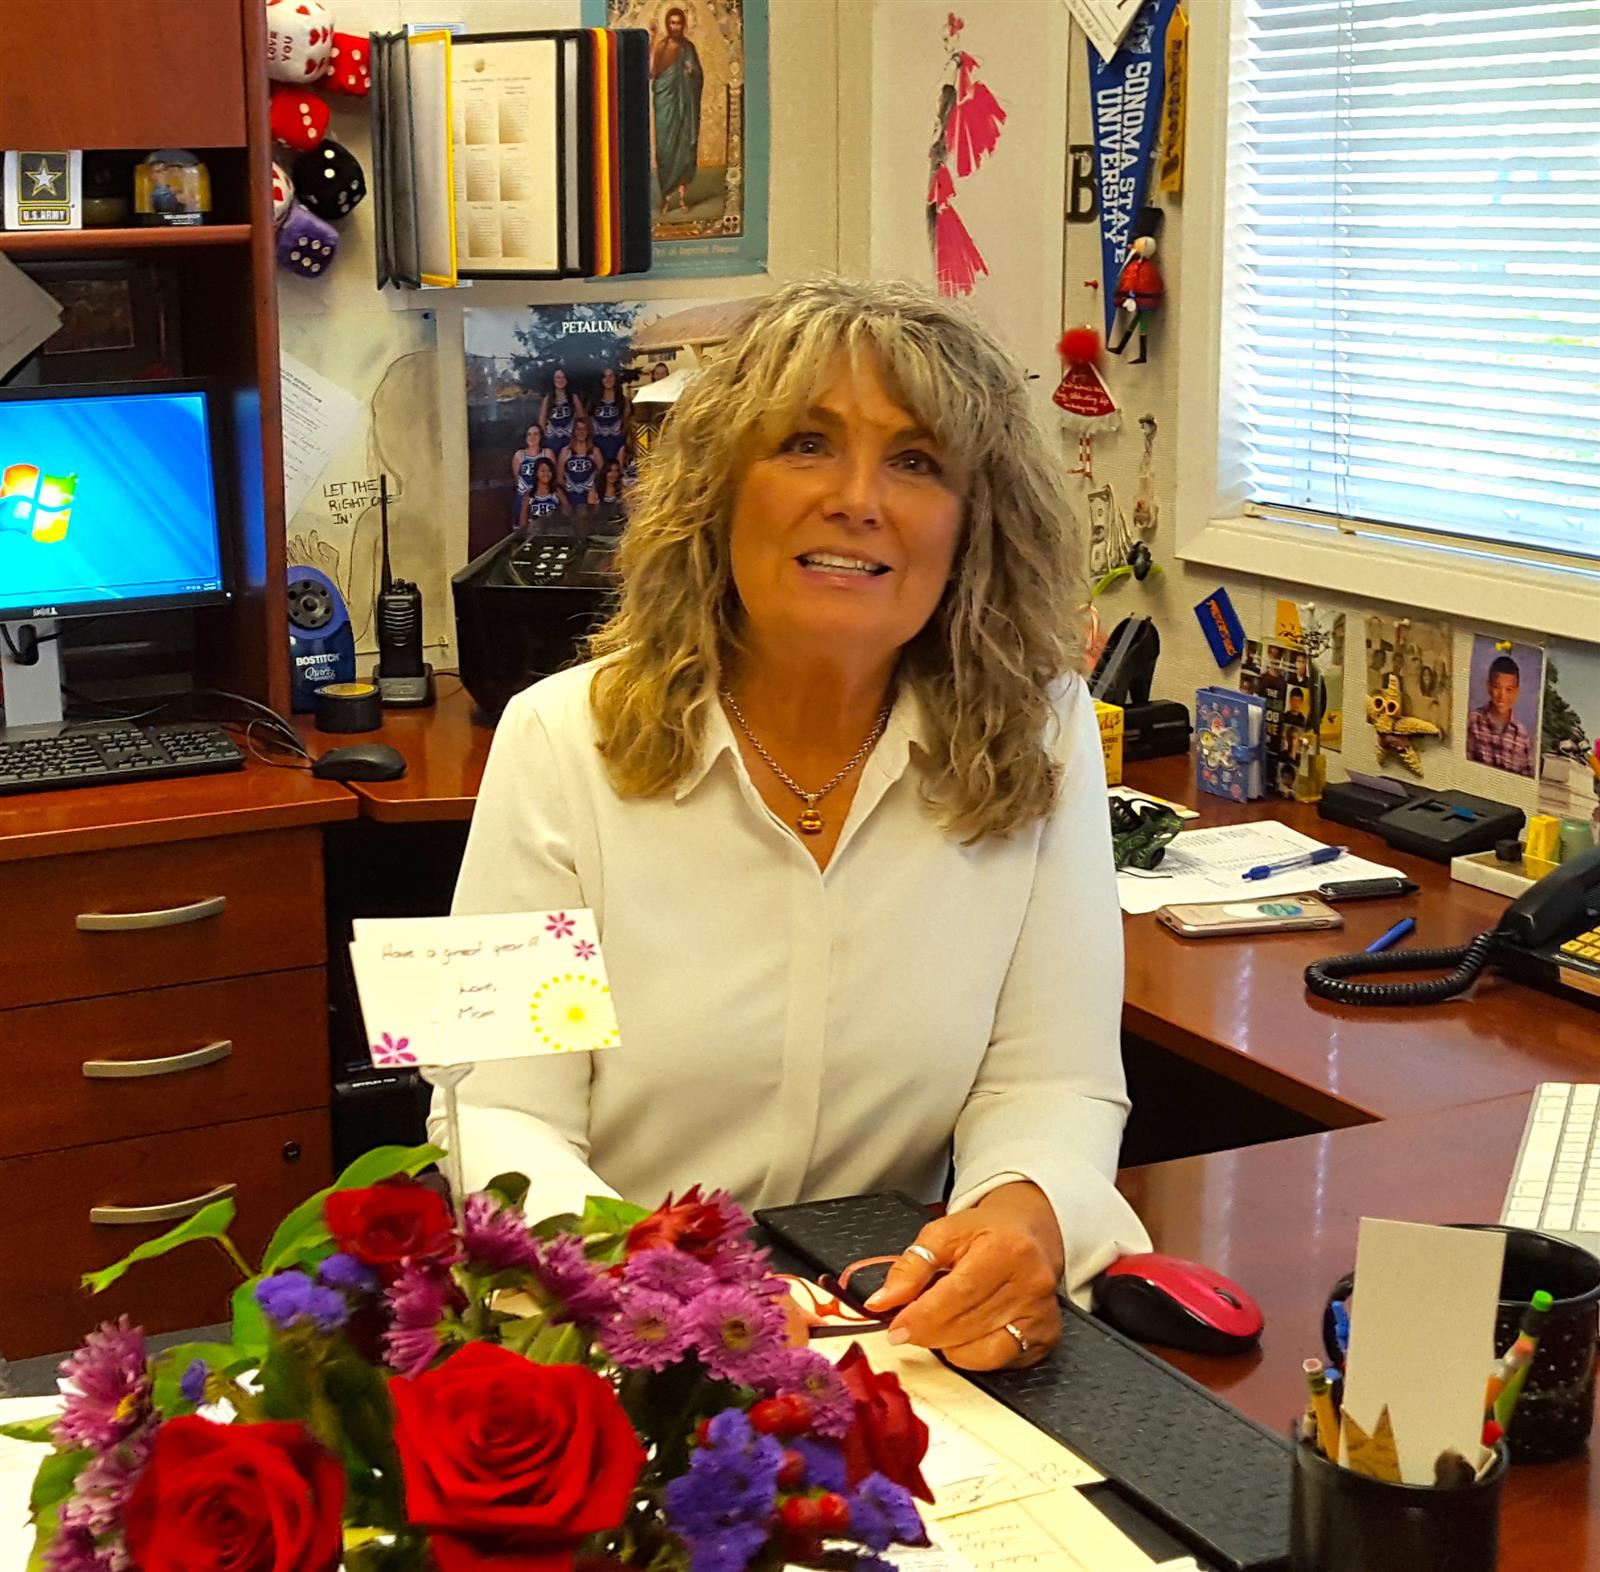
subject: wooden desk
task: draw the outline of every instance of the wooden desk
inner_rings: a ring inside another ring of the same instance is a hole
[[[1407,914],[1419,924],[1411,944],[1432,948],[1461,943],[1499,921],[1506,900],[1451,880],[1446,866],[1395,852],[1376,837],[1319,819],[1315,807],[1275,799],[1238,806],[1194,791],[1187,759],[1169,759],[1132,766],[1130,783],[1200,809],[1200,824],[1225,824],[1272,816],[1309,835],[1399,868],[1422,887],[1420,895],[1405,900],[1346,904],[1343,934],[1305,933],[1256,938],[1183,940],[1145,916],[1125,919],[1127,967],[1124,1019],[1127,1030],[1332,1127],[1421,1113],[1529,1090],[1542,1080],[1581,1080],[1600,1075],[1600,1011],[1488,975],[1466,999],[1420,1008],[1348,1008],[1313,1000],[1304,990],[1303,968],[1319,956],[1361,948]],[[1311,872],[1312,885],[1337,876],[1337,863]]]
[[[1167,1358],[1259,1422],[1281,1432],[1304,1406],[1303,1357],[1321,1354],[1321,1317],[1326,1294],[1353,1263],[1359,1217],[1375,1215],[1438,1223],[1497,1219],[1529,1100],[1521,1095],[1430,1114],[1124,1171],[1118,1185],[1146,1222],[1159,1250],[1205,1261],[1245,1286],[1259,1300],[1267,1327],[1258,1353],[1231,1360],[1162,1351]],[[1600,1572],[1600,1469],[1585,1458],[1513,1469],[1506,1486],[1500,1572]]]
[[[1126,918],[1127,973],[1124,1021],[1129,1032],[1329,1127],[1350,1126],[1514,1094],[1546,1080],[1578,1080],[1600,1074],[1600,1011],[1488,976],[1467,1000],[1415,1009],[1350,1009],[1311,999],[1301,979],[1307,962],[1345,947],[1357,949],[1405,915],[1416,915],[1421,946],[1458,944],[1499,921],[1504,899],[1451,881],[1445,866],[1391,851],[1378,838],[1320,820],[1315,808],[1275,799],[1239,806],[1195,792],[1187,757],[1132,765],[1129,783],[1197,806],[1206,825],[1271,816],[1319,839],[1339,841],[1366,856],[1400,867],[1422,887],[1411,900],[1349,904],[1343,936],[1313,933],[1256,939],[1181,940],[1147,916]],[[468,820],[493,734],[456,678],[441,678],[441,699],[431,710],[386,712],[384,729],[371,735],[407,755],[407,777],[385,783],[352,783],[364,817],[392,824]],[[307,717],[299,726],[313,752],[343,741],[315,731]]]
[[[380,732],[346,736],[317,731],[311,716],[295,716],[296,729],[313,755],[362,741],[378,741],[394,747],[407,757],[407,775],[395,781],[347,783],[359,800],[361,816],[385,823],[449,822],[470,820],[494,730],[477,711],[470,696],[455,675],[441,675],[437,680],[438,702],[428,709],[386,709]]]

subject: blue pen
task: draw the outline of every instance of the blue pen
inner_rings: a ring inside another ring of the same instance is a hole
[[[1274,863],[1259,865],[1248,870],[1242,876],[1244,880],[1251,881],[1265,879],[1280,873],[1301,868],[1318,866],[1336,859],[1346,852],[1348,848],[1341,846],[1324,846],[1311,853]]]
[[[1415,917],[1405,917],[1385,933],[1366,947],[1365,953],[1372,954],[1380,953],[1387,950],[1414,931],[1416,924]]]

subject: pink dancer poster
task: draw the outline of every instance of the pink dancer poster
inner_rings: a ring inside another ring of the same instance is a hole
[[[952,10],[948,0],[873,0],[873,34],[871,271],[878,277],[907,277],[966,300],[1039,380],[1042,402],[1060,377],[1055,348],[1061,325],[1063,232],[1056,195],[1064,185],[1068,32],[1065,9],[1053,4],[1019,6],[1012,0],[969,0]]]

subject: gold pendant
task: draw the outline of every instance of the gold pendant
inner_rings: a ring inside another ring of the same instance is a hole
[[[800,814],[797,821],[799,827],[803,834],[810,835],[820,834],[824,828],[824,821],[822,816],[814,806],[807,806]]]

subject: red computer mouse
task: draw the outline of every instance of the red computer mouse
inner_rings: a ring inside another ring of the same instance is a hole
[[[1206,1265],[1170,1256],[1150,1253],[1120,1257],[1093,1282],[1094,1311],[1119,1331],[1136,1340],[1204,1354],[1225,1355],[1246,1352],[1258,1345],[1264,1318],[1254,1300],[1243,1289]]]

